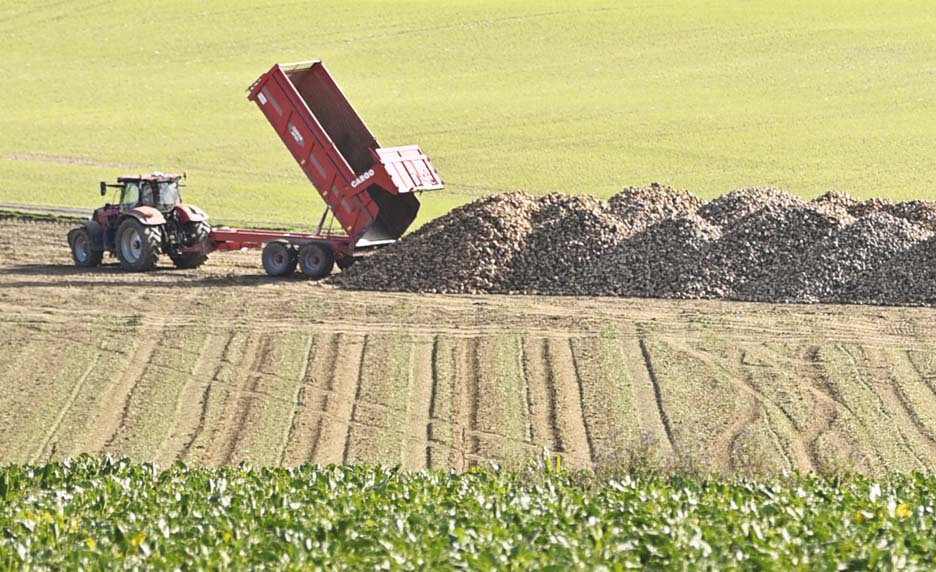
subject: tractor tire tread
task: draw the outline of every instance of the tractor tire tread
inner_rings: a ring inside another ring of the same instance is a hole
[[[127,270],[139,272],[151,271],[156,267],[161,249],[161,243],[160,228],[153,226],[147,226],[138,221],[137,219],[129,217],[122,222],[118,228],[117,237],[117,250],[118,258],[122,267]],[[125,260],[121,252],[122,236],[131,225],[139,227],[140,235],[144,242],[142,253],[139,261],[135,263]]]
[[[331,274],[335,265],[335,258],[331,245],[323,242],[312,242],[302,247],[299,252],[299,265],[303,273],[309,278],[316,280],[325,278]]]
[[[263,249],[261,253],[261,261],[265,271],[269,276],[276,277],[287,277],[295,273],[298,262],[296,251],[283,241],[274,241],[267,244]],[[284,254],[288,257],[285,264],[278,264],[274,258],[277,254]],[[286,252],[273,252],[280,247],[274,245],[281,245]]]
[[[199,267],[207,261],[209,255],[205,252],[196,252],[173,253],[169,255],[174,265],[180,269],[193,269]],[[195,244],[200,243],[206,247],[211,231],[210,226],[206,223],[200,221],[189,224],[194,226]]]
[[[90,237],[86,228],[82,226],[70,230],[67,235],[69,247],[71,252],[72,258],[76,266],[85,268],[96,267],[100,265],[103,259],[104,251],[97,251],[92,248],[92,242]],[[75,249],[75,241],[80,234],[84,234],[88,247],[88,256],[84,261],[80,260],[76,254]]]

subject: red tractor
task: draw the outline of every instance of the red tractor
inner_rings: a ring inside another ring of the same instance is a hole
[[[124,269],[132,271],[147,271],[155,268],[160,254],[167,254],[178,268],[196,268],[206,261],[210,248],[209,237],[211,229],[207,222],[208,216],[198,207],[180,202],[179,182],[185,175],[155,173],[148,175],[126,176],[117,178],[117,184],[100,183],[101,196],[105,196],[108,188],[119,189],[119,202],[106,204],[95,210],[91,218],[69,232],[68,239],[74,262],[78,267],[93,267],[100,264],[105,252],[116,255]]]

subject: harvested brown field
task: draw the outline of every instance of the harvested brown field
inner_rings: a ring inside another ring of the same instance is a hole
[[[463,468],[483,462],[517,463],[546,449],[561,452],[568,465],[585,468],[649,462],[702,465],[726,471],[935,469],[936,457],[936,314],[929,308],[773,304],[701,300],[475,295],[434,295],[343,290],[298,279],[280,280],[265,277],[255,252],[216,254],[200,270],[163,269],[144,275],[121,273],[113,262],[91,271],[72,268],[64,239],[69,223],[0,218],[0,414],[0,462],[44,461],[87,452],[109,451],[167,463],[179,458],[196,464],[335,462],[378,462],[414,468]],[[668,227],[673,233],[699,241],[699,247],[732,233],[690,213]],[[897,254],[893,260],[932,260],[931,238]],[[530,232],[520,223],[485,231],[504,234]],[[883,268],[868,280],[886,280]],[[488,281],[505,277],[492,271]]]

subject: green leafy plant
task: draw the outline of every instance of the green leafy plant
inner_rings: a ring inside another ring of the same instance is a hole
[[[546,455],[537,480],[523,473],[477,468],[464,473],[433,471],[409,472],[384,467],[306,465],[295,468],[256,468],[245,465],[216,468],[191,468],[179,462],[165,469],[123,458],[83,456],[73,460],[39,466],[8,466],[0,469],[0,568],[27,570],[78,569],[240,569],[417,570],[475,569],[546,570],[800,570],[929,568],[936,562],[933,503],[936,477],[917,473],[896,474],[886,478],[795,476],[764,480],[721,480],[675,475],[586,477],[563,470],[558,457]]]

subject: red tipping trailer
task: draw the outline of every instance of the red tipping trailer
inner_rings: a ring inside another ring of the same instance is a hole
[[[415,145],[385,148],[381,146],[320,61],[274,66],[250,86],[248,99],[256,103],[326,203],[326,209],[315,233],[294,233],[247,229],[216,228],[211,233],[212,248],[225,250],[264,246],[262,260],[268,274],[278,276],[291,274],[298,264],[304,273],[314,278],[327,277],[336,261],[342,268],[351,265],[356,253],[396,241],[403,235],[418,214],[419,200],[414,193],[442,189],[444,184],[429,158]],[[341,226],[344,234],[323,232],[323,225],[330,212]]]

